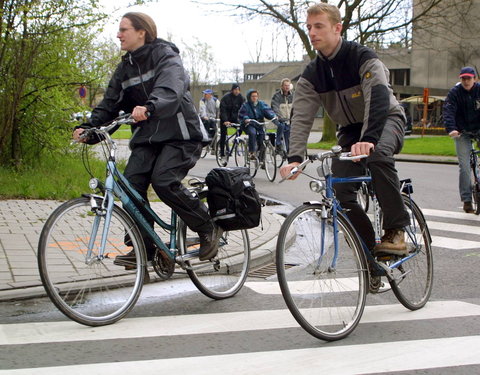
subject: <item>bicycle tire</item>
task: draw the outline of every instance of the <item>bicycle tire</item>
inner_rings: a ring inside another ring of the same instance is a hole
[[[276,162],[275,149],[270,142],[266,142],[265,146],[264,159],[263,161],[266,175],[268,180],[272,182],[275,180],[277,168]]]
[[[98,220],[99,228],[93,243],[93,252],[98,251],[105,219],[104,213],[98,215],[92,210],[90,198],[82,197],[65,202],[52,213],[43,227],[38,244],[38,263],[41,279],[48,296],[59,310],[69,318],[79,323],[90,326],[99,326],[111,324],[123,318],[134,306],[141,292],[145,275],[145,253],[143,241],[137,226],[128,214],[121,208],[115,205],[112,212],[105,252],[106,256],[102,259],[91,258],[87,262],[86,255],[94,221]],[[122,267],[113,264],[115,255],[128,253],[133,248],[139,267],[127,271]],[[97,206],[101,207],[101,199],[96,199]],[[126,245],[126,238],[129,238],[131,247]]]
[[[245,159],[246,162],[246,166],[249,170],[249,174],[252,178],[255,177],[259,168],[259,160],[257,156],[256,156],[252,159],[251,160],[250,156],[248,152]]]
[[[282,294],[290,311],[301,327],[314,337],[329,341],[339,340],[349,335],[359,323],[365,306],[368,289],[368,274],[365,256],[356,232],[344,215],[338,212],[337,221],[338,250],[336,261],[336,266],[332,269],[332,262],[335,258],[333,235],[333,217],[322,218],[323,205],[319,204],[303,204],[288,215],[281,228],[277,242],[276,253],[277,273]],[[323,242],[327,247],[323,255],[319,254]]]
[[[225,167],[228,165],[229,155],[229,150],[231,150],[231,144],[228,145],[228,147],[227,147],[227,143],[231,143],[227,140],[226,139],[225,146],[224,155],[222,158],[220,151],[220,141],[216,142],[215,149],[215,153],[217,165],[220,167]]]
[[[415,202],[405,195],[402,195],[406,207],[410,215],[410,225],[406,228],[406,237],[407,245],[413,250],[418,251],[417,255],[403,263],[398,269],[394,269],[394,280],[390,280],[391,287],[396,297],[402,305],[411,310],[416,310],[422,308],[427,302],[430,296],[433,284],[433,256],[431,246],[431,239],[429,231],[423,215]]]
[[[209,153],[210,149],[210,145],[209,145],[202,147],[202,151],[200,156],[201,158],[205,158],[208,153]]]
[[[473,192],[473,198],[475,214],[478,215],[480,214],[480,186],[476,185],[478,186],[475,186],[475,190]]]
[[[186,261],[187,267],[187,273],[190,278],[199,291],[208,297],[217,300],[225,299],[236,295],[242,288],[246,280],[248,273],[250,261],[250,243],[247,230],[225,231],[220,240],[219,249],[216,257],[209,261],[201,261],[197,258]],[[179,237],[178,246],[181,255],[185,254],[190,250],[199,248],[199,241],[197,233],[191,231],[181,219],[179,223],[178,229]],[[206,191],[199,194],[201,200],[206,200]]]
[[[234,146],[234,150],[235,160],[236,166],[243,167],[247,166],[246,161],[248,157],[248,148],[245,141],[243,139],[239,139],[235,144]]]

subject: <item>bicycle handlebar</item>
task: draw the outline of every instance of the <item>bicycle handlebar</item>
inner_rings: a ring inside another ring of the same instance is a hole
[[[336,145],[332,147],[330,151],[320,153],[312,155],[307,155],[307,158],[301,163],[297,166],[292,169],[288,175],[282,178],[279,182],[280,183],[284,181],[289,179],[298,172],[303,170],[307,164],[318,160],[322,162],[327,159],[332,158],[337,158],[342,161],[362,159],[368,157],[368,155],[360,155],[352,156],[350,152],[341,152],[341,146]]]
[[[266,122],[259,122],[258,120],[254,119],[248,119],[250,120],[248,124],[247,125],[251,123],[252,122],[254,122],[259,125],[263,126],[267,124],[269,123],[267,122],[272,122],[278,119],[279,118],[275,117]]]

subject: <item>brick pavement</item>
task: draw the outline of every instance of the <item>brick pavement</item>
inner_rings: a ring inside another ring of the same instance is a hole
[[[0,301],[43,295],[44,293],[38,270],[36,257],[38,241],[44,223],[53,210],[62,203],[58,201],[44,200],[0,200]],[[263,208],[262,226],[249,231],[252,253],[252,268],[257,267],[261,264],[273,261],[276,240],[283,218],[272,211],[269,206]],[[152,207],[159,215],[168,214],[168,209],[163,203],[153,202]]]

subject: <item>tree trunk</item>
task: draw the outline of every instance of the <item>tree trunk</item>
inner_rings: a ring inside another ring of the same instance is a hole
[[[335,141],[337,140],[336,135],[336,125],[329,116],[327,112],[325,112],[323,122],[323,126],[322,137],[321,141],[329,142],[331,141]]]

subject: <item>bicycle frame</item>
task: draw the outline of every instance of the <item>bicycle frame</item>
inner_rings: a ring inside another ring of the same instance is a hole
[[[142,229],[158,248],[162,250],[171,260],[175,260],[177,253],[177,215],[172,209],[170,225],[161,219],[151,208],[134,188],[130,184],[120,171],[116,167],[115,153],[116,149],[108,132],[105,135],[107,144],[110,146],[110,154],[107,164],[107,175],[104,187],[104,195],[102,196],[91,194],[92,207],[96,207],[95,198],[102,198],[102,204],[100,208],[104,213],[105,217],[105,223],[102,235],[99,253],[99,257],[104,257],[105,250],[107,239],[115,197],[117,197],[122,203],[123,207],[134,220],[137,225]],[[149,223],[149,220],[156,223],[165,230],[169,232],[170,248],[163,242]],[[90,259],[99,224],[100,216],[94,220],[91,237],[88,244],[87,259]]]
[[[341,151],[315,155],[314,157],[305,161],[295,169],[301,170],[308,162],[312,162],[317,159],[321,160],[322,166],[321,166],[324,178],[323,190],[325,198],[322,205],[322,218],[326,219],[328,217],[328,210],[331,210],[331,219],[333,220],[334,236],[334,254],[331,267],[335,269],[339,251],[338,242],[338,231],[337,216],[338,212],[345,213],[345,211],[335,196],[333,185],[341,183],[361,183],[363,182],[370,183],[372,180],[371,176],[333,177],[331,167],[325,163],[326,158],[339,157],[342,161]],[[388,265],[383,262],[377,262],[366,245],[361,237],[357,234],[361,244],[368,263],[373,266],[375,271],[379,272],[378,276],[382,276],[393,277],[393,270],[417,255],[420,250],[415,233],[416,228],[406,227],[406,232],[414,245],[415,251],[409,255],[400,259]],[[379,220],[380,214],[377,210],[379,209],[378,204],[374,204],[374,217],[379,221],[374,223],[374,227],[376,240],[379,239],[381,231]],[[413,190],[411,184],[411,180],[402,180],[401,190],[411,201],[411,193]],[[325,252],[324,243],[322,241],[320,253],[321,257]],[[344,160],[350,160],[355,158],[343,154]],[[292,175],[297,172],[292,171]],[[349,220],[347,215],[344,217]]]

